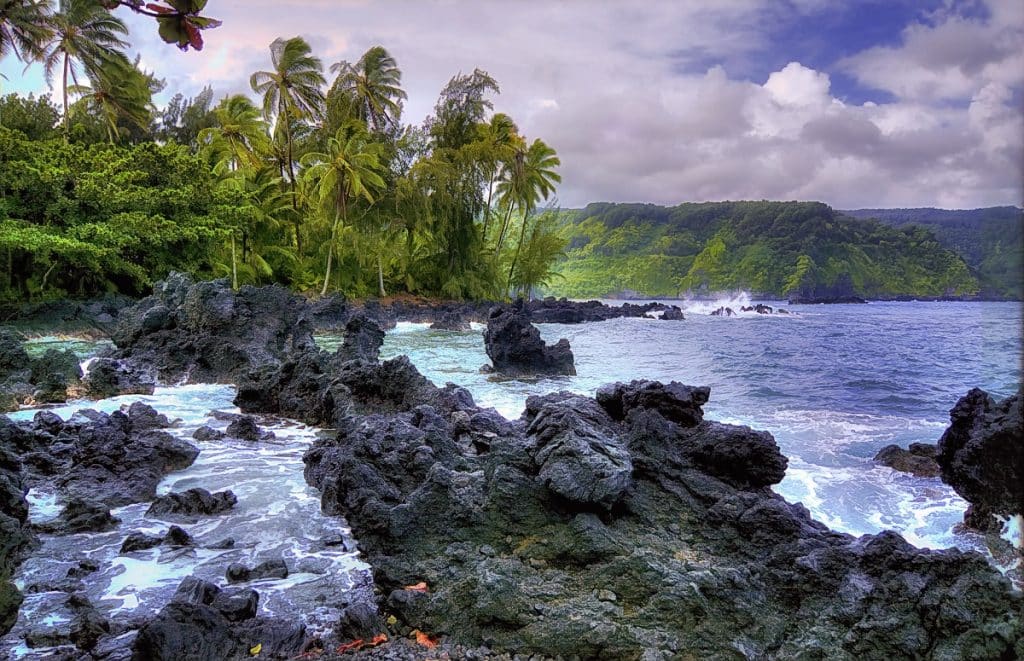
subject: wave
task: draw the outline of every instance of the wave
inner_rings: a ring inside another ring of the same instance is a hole
[[[753,307],[756,303],[752,300],[749,292],[741,291],[737,292],[716,294],[714,299],[686,299],[679,303],[685,314],[710,315],[719,309],[726,308],[731,309],[735,316],[744,317],[761,317],[766,316],[750,310],[745,312],[741,308],[748,307]],[[773,312],[778,310],[772,305]]]

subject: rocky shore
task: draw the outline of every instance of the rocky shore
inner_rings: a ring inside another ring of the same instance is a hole
[[[258,590],[238,583],[282,571],[280,566],[226,567],[223,583],[187,578],[158,615],[136,622],[108,622],[68,581],[66,603],[76,618],[67,658],[111,659],[340,658],[486,658],[838,658],[1012,659],[1024,657],[1024,597],[978,553],[916,549],[893,532],[854,537],[832,531],[772,491],[789,464],[770,433],[704,419],[710,388],[648,381],[608,384],[591,397],[565,392],[531,397],[517,421],[477,405],[468,391],[452,384],[436,387],[404,357],[380,362],[381,315],[331,300],[314,307],[278,288],[244,288],[235,293],[223,282],[195,283],[176,275],[119,317],[110,367],[120,373],[238,384],[236,403],[244,412],[289,417],[332,430],[305,455],[305,478],[320,491],[323,512],[345,517],[373,574],[375,591],[349,603],[328,640],[307,632],[294,615],[260,616]],[[20,600],[7,577],[32,544],[25,491],[40,480],[56,486],[67,507],[48,533],[110,525],[110,508],[128,502],[147,502],[181,516],[220,515],[234,507],[234,493],[196,490],[156,499],[156,482],[195,459],[196,447],[166,433],[167,418],[139,403],[122,414],[81,413],[66,422],[42,412],[29,424],[0,420],[0,625],[9,624]],[[972,392],[958,406],[937,454],[943,473],[965,485],[962,493],[998,513],[1021,494],[997,480],[1020,477],[1015,430],[1021,407]],[[561,315],[596,320],[607,308],[538,302],[530,320]],[[331,354],[316,347],[311,334],[329,319],[347,334],[343,346]],[[252,419],[234,417],[225,433],[258,444],[265,438]],[[1011,466],[993,477],[982,460],[993,447],[1007,451]],[[166,537],[133,539],[132,544],[188,545],[188,537],[169,530]],[[433,322],[456,325],[468,317],[466,309],[445,309]]]

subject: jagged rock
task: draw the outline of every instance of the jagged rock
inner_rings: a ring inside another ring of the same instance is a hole
[[[341,362],[352,360],[360,360],[372,362],[377,362],[385,334],[378,325],[362,313],[352,316],[345,327],[345,332],[342,346],[337,350],[336,359]]]
[[[655,409],[666,419],[686,427],[691,427],[700,423],[703,418],[702,408],[710,396],[710,387],[691,387],[674,381],[667,384],[645,380],[635,380],[626,385],[620,382],[600,387],[596,394],[596,401],[616,420],[622,420],[634,409]]]
[[[665,309],[662,313],[660,317],[661,320],[683,321],[685,318],[682,311],[678,306],[673,305]]]
[[[669,658],[691,655],[707,658],[1014,658],[1024,651],[1024,599],[979,554],[916,549],[892,533],[856,538],[827,530],[801,505],[788,503],[769,488],[783,478],[787,462],[769,433],[702,420],[706,389],[638,384],[611,386],[602,402],[564,392],[531,399],[521,421],[500,423],[480,409],[441,410],[424,403],[409,410],[363,415],[356,412],[334,439],[319,439],[306,454],[306,480],[321,490],[323,511],[345,516],[381,590],[380,606],[408,628],[444,633],[449,641],[468,646],[486,644],[496,653],[572,658]]]
[[[83,381],[86,395],[91,398],[98,399],[130,394],[152,395],[157,382],[155,371],[142,364],[102,357],[93,360]]]
[[[132,552],[146,550],[159,546],[163,541],[163,537],[154,536],[139,532],[133,532],[125,539],[120,548],[119,553],[123,555]]]
[[[40,529],[53,534],[72,534],[82,532],[102,532],[112,529],[119,523],[119,519],[112,515],[109,508],[101,502],[76,498],[68,502],[55,520],[39,525]]]
[[[0,411],[16,410],[20,404],[39,403],[61,403],[67,400],[69,387],[76,385],[82,377],[78,359],[73,352],[48,349],[41,357],[30,357],[23,347],[22,338],[17,334],[0,328]]]
[[[218,661],[254,656],[250,651],[257,643],[261,647],[260,658],[290,658],[301,652],[307,638],[304,625],[299,621],[280,618],[262,618],[256,616],[259,596],[254,590],[223,590],[212,584],[191,576],[183,579],[171,602],[141,628],[132,646],[134,661],[169,661],[183,659],[198,661]]]
[[[223,439],[226,433],[206,425],[204,425],[196,429],[193,433],[193,438],[198,441],[203,442],[215,441]]]
[[[30,528],[27,524],[28,504],[25,498],[26,489],[21,466],[13,447],[0,442],[0,635],[6,634],[14,624],[22,598],[20,592],[10,580],[11,575],[22,559],[25,551],[32,542],[33,538]],[[4,416],[0,416],[0,429],[14,425]]]
[[[549,374],[575,375],[574,359],[568,341],[563,338],[552,346],[547,346],[523,309],[523,304],[521,300],[512,306],[495,306],[490,312],[484,337],[486,353],[492,362],[494,371],[511,376]]]
[[[987,513],[1006,516],[1024,513],[1024,417],[1019,393],[997,402],[983,390],[975,388],[962,397],[950,411],[951,424],[939,439],[937,460],[943,481],[949,484],[964,498]]]
[[[226,576],[229,583],[235,583],[272,578],[282,579],[288,577],[290,571],[282,558],[275,558],[260,563],[254,567],[250,568],[240,563],[233,563],[227,568]]]
[[[912,443],[907,450],[897,445],[889,445],[883,448],[875,455],[874,461],[898,471],[909,473],[919,477],[939,477],[940,469],[936,459],[938,450],[935,445],[920,443]]]
[[[735,311],[731,308],[726,306],[722,306],[715,310],[710,313],[711,316],[724,316],[728,317],[735,316]]]
[[[571,301],[564,298],[558,299],[549,297],[539,300],[532,300],[525,304],[525,309],[534,323],[551,323],[574,324],[595,322],[624,317],[642,317],[662,307],[660,303],[649,303],[641,305],[626,303],[620,306],[610,306],[595,300],[583,302]]]
[[[160,379],[169,383],[185,379],[204,382],[234,382],[243,373],[263,364],[278,364],[295,348],[313,345],[310,327],[304,316],[304,301],[280,286],[244,287],[234,293],[226,280],[194,282],[186,275],[172,272],[167,279],[156,284],[152,295],[121,312],[113,339],[118,348],[113,358],[127,359],[132,366],[147,365],[155,368]]]
[[[261,430],[258,426],[254,417],[247,415],[243,415],[230,423],[225,431],[227,436],[253,442],[271,440],[275,438],[275,434],[271,431]]]
[[[465,318],[461,312],[455,311],[440,313],[435,320],[431,323],[430,328],[436,330],[458,331],[463,332],[471,330],[470,322]]]
[[[231,509],[237,502],[237,498],[233,492],[229,490],[213,493],[201,488],[193,488],[183,492],[174,492],[156,498],[147,510],[145,515],[165,518],[178,516],[185,517],[195,517],[201,515],[213,515],[222,513]]]

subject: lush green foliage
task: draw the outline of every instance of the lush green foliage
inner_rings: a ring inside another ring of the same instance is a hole
[[[995,296],[1006,296],[1018,299],[1024,298],[1024,211],[1015,207],[994,207],[974,210],[944,210],[928,208],[912,209],[864,209],[841,212],[852,217],[877,220],[898,227],[920,226],[933,232],[940,244],[962,255],[967,264],[977,271],[984,293]]]
[[[907,296],[968,296],[978,293],[979,283],[961,257],[939,245],[932,233],[920,228],[897,229],[877,222],[848,219],[822,203],[770,202],[723,202],[679,205],[673,208],[639,204],[592,204],[581,211],[561,212],[562,235],[568,244],[567,258],[556,267],[564,278],[551,287],[555,293],[579,297],[633,294],[652,296],[680,296],[742,289],[772,296],[799,294],[810,296],[858,295],[868,297]]]
[[[216,102],[209,87],[192,100],[176,95],[162,112],[152,107],[151,96],[163,86],[123,56],[122,26],[100,0],[61,0],[40,48],[9,47],[14,54],[44,53],[49,72],[61,80],[62,105],[58,109],[46,99],[0,99],[0,121],[10,150],[0,162],[2,187],[0,257],[6,257],[6,277],[0,284],[0,297],[13,298],[91,295],[111,288],[135,294],[172,269],[230,277],[234,284],[280,282],[308,292],[342,291],[355,296],[401,292],[458,298],[499,298],[513,291],[527,293],[552,279],[551,265],[564,247],[551,216],[537,213],[539,203],[553,198],[560,163],[555,151],[541,140],[527,141],[507,115],[491,113],[498,84],[484,71],[454,76],[442,92],[432,116],[420,127],[401,124],[404,93],[397,61],[381,46],[372,47],[355,62],[334,65],[337,77],[328,88],[321,61],[302,37],[274,39],[269,48],[269,68],[253,73],[250,83],[259,101],[238,94]]]

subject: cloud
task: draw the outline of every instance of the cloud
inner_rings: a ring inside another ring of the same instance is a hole
[[[1024,2],[993,0],[980,15],[962,16],[955,5],[921,17],[901,31],[898,44],[875,45],[837,62],[811,63],[786,56],[788,44],[773,32],[806,16],[843,22],[850,12],[841,0],[719,0],[648,0],[644,2],[400,0],[383,3],[354,0],[307,0],[302,3],[250,0],[210,3],[208,12],[225,23],[207,34],[203,53],[182,53],[160,42],[151,20],[132,16],[133,38],[148,64],[168,82],[167,96],[179,90],[192,96],[209,83],[218,95],[249,91],[249,74],[269,67],[269,43],[277,36],[303,35],[327,65],[342,59],[355,60],[369,47],[383,44],[399,62],[406,91],[405,122],[419,123],[431,112],[439,91],[454,74],[480,68],[495,76],[502,88],[494,109],[510,114],[529,138],[541,137],[558,151],[562,164],[559,202],[572,207],[599,200],[674,203],[691,200],[748,199],[818,199],[840,208],[875,206],[980,206],[1024,203],[1022,155],[1024,140],[1020,102],[1024,80]],[[851,76],[863,87],[885,91],[871,102],[855,105],[836,97],[832,83],[840,75]],[[750,62],[770,60],[781,65],[752,79]]]

